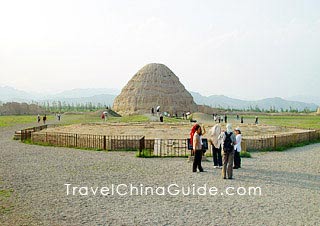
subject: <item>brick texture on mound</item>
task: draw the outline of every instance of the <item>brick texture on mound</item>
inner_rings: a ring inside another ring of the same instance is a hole
[[[176,114],[180,115],[187,112],[193,112],[197,110],[197,106],[194,101],[192,95],[188,92],[175,74],[166,66],[162,64],[153,63],[145,66],[137,72],[122,90],[120,94],[116,98],[113,105],[113,109],[121,115],[125,115],[145,113],[149,113],[153,107],[155,110],[157,106],[160,106],[160,112],[167,112],[171,114]]]

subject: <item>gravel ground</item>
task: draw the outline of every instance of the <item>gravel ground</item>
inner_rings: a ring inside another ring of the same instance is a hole
[[[5,213],[0,212],[0,225],[162,225],[319,225],[320,213],[320,167],[319,163],[320,149],[320,144],[315,144],[300,148],[296,148],[283,152],[253,153],[252,159],[242,159],[242,168],[234,171],[234,180],[221,180],[221,170],[213,168],[211,161],[202,163],[207,172],[201,173],[192,173],[191,164],[184,158],[160,158],[146,159],[136,158],[133,152],[103,152],[79,150],[64,148],[38,146],[25,144],[12,140],[14,130],[22,128],[17,126],[9,128],[0,128],[0,189],[13,189],[13,196],[10,200],[13,204],[13,209]],[[100,195],[99,190],[95,196],[91,191],[85,196],[85,188],[76,190],[75,195],[67,194],[67,182],[72,187],[105,187],[112,188],[112,184],[121,188],[119,192],[131,191],[121,189],[132,184],[140,189],[149,186],[160,193],[171,184],[176,184],[181,192],[182,187],[199,189],[200,194],[205,189],[199,188],[207,185],[206,195],[161,195],[128,195],[122,196],[118,194]],[[235,193],[238,187],[243,194],[246,189],[247,195],[227,195],[226,187],[235,187],[228,192]],[[249,187],[261,187],[261,195],[249,195]],[[215,186],[218,190],[217,195],[210,195],[208,189]]]

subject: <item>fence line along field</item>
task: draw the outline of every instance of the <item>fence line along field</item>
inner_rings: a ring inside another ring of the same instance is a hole
[[[145,148],[151,150],[162,150],[162,154],[178,156],[186,154],[188,146],[186,140],[189,137],[190,129],[193,124],[189,122],[171,123],[150,122],[138,123],[86,123],[55,127],[32,133],[32,142],[48,143],[52,145],[63,146],[114,150],[121,149],[140,149]],[[259,124],[238,124],[234,123],[234,128],[240,126],[243,134],[243,140],[244,150],[258,150],[273,149],[275,150],[281,146],[288,146],[296,143],[307,142],[319,139],[319,131],[295,128],[263,125]],[[208,130],[215,124],[205,123],[202,126]],[[210,138],[207,132],[203,138]],[[223,129],[226,124],[221,122]]]

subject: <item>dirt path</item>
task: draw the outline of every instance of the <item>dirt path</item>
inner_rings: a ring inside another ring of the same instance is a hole
[[[7,225],[153,225],[274,225],[318,225],[320,200],[319,196],[320,188],[320,167],[318,162],[320,155],[320,143],[284,152],[262,153],[254,153],[252,159],[243,159],[243,168],[234,172],[235,180],[223,180],[220,176],[220,170],[212,168],[212,161],[203,163],[206,173],[191,173],[191,164],[182,158],[142,159],[134,157],[134,153],[126,152],[107,152],[87,151],[64,148],[48,147],[29,145],[12,140],[13,131],[22,127],[17,126],[9,128],[0,128],[0,190],[12,189],[12,199],[1,202],[11,203],[13,207],[9,211],[0,213],[0,225]],[[105,195],[87,195],[67,195],[66,183],[73,187],[110,187],[114,185],[133,185],[139,188],[149,186],[153,188],[167,187],[174,183],[181,188],[193,187],[198,188],[205,185],[209,187],[216,187],[219,191],[216,196],[206,195],[140,195],[124,196],[113,194]],[[236,195],[228,196],[224,191],[229,187],[240,188],[261,187],[262,196]]]

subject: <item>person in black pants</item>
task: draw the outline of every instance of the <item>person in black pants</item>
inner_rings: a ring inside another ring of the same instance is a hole
[[[236,145],[234,147],[235,152],[234,155],[234,167],[232,168],[236,169],[241,168],[241,159],[240,155],[241,149],[241,143],[242,137],[240,128],[236,128],[235,130],[236,138]]]
[[[214,168],[222,168],[222,161],[221,150],[221,146],[218,148],[216,148],[213,144],[212,146],[213,160],[214,164]]]
[[[221,139],[219,139],[219,135],[221,134],[221,127],[218,123],[211,128],[209,132],[210,136],[210,142],[212,146],[212,150],[213,158],[214,168],[222,168],[222,164],[221,147]]]
[[[204,172],[204,171],[201,165],[202,156],[203,152],[202,147],[200,136],[201,136],[201,129],[200,125],[196,124],[195,127],[195,131],[196,131],[193,137],[193,147],[194,157],[193,168],[193,172],[197,172],[197,168],[198,168],[200,172]]]

